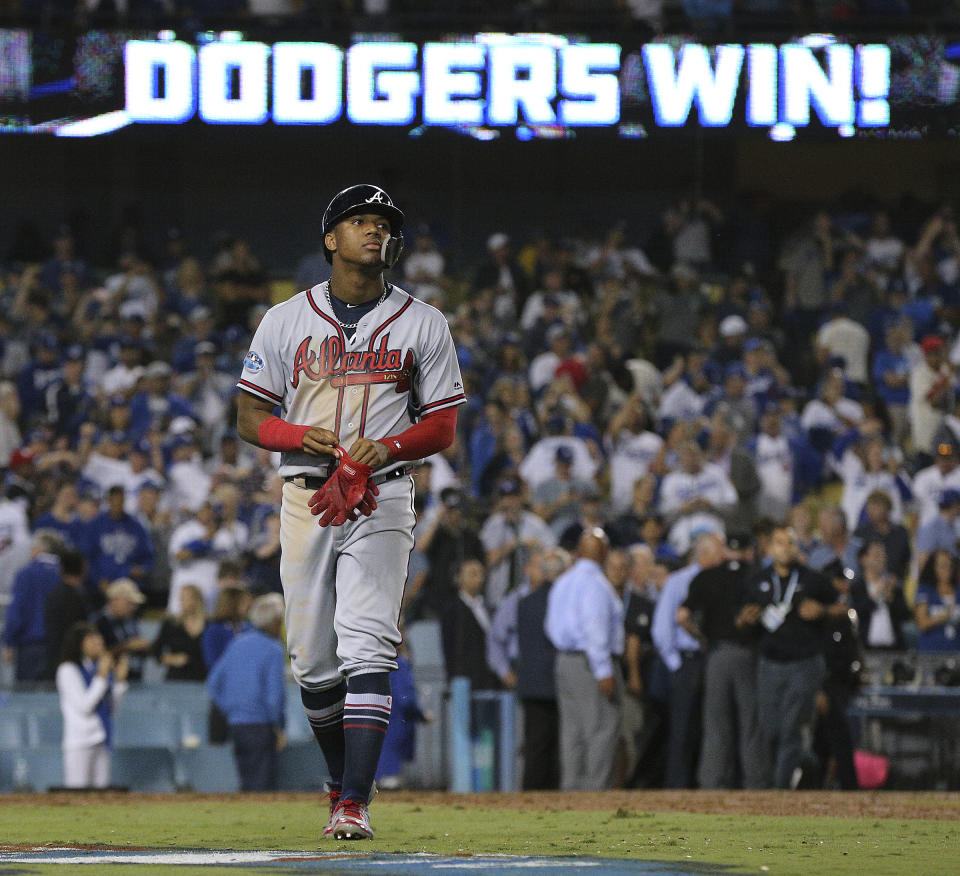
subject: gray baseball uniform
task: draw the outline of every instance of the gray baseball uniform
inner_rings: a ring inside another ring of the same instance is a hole
[[[347,337],[330,307],[326,282],[269,309],[257,329],[237,387],[259,398],[279,404],[284,420],[332,430],[346,448],[360,437],[381,438],[400,433],[425,414],[462,404],[465,399],[454,343],[443,314],[394,285],[385,299],[359,321],[352,339]],[[281,513],[281,578],[285,593],[287,642],[296,681],[307,690],[320,690],[338,683],[342,676],[395,669],[400,605],[406,577],[406,561],[413,547],[414,509],[410,462],[396,462],[375,473],[387,477],[379,486],[378,508],[370,515],[337,527],[320,528],[307,503],[317,486],[306,486],[303,477],[327,475],[327,460],[301,452],[283,452],[278,472],[285,480]]]

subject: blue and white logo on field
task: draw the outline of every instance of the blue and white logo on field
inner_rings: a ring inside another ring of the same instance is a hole
[[[258,865],[268,867],[270,873],[287,870],[313,874],[349,873],[368,874],[373,871],[384,876],[454,876],[463,872],[487,872],[501,876],[535,873],[541,876],[565,876],[577,870],[600,876],[691,876],[705,871],[688,869],[675,862],[666,862],[588,858],[496,855],[455,856],[418,853],[404,854],[353,853],[342,849],[334,852],[265,850],[135,849],[47,847],[13,851],[0,848],[0,868],[10,865],[87,865],[102,866],[110,864],[145,865],[145,869],[160,866],[216,866],[219,873],[221,867],[237,866],[247,873],[268,872],[259,870]]]

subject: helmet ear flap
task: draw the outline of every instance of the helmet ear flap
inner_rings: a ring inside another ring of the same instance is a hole
[[[404,241],[402,233],[395,235],[388,235],[384,240],[381,247],[381,258],[384,264],[388,268],[392,268],[398,261],[403,249]]]

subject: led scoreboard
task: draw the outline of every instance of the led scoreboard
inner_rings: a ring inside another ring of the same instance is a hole
[[[417,134],[446,127],[484,140],[515,133],[517,137],[576,136],[578,131],[607,131],[619,137],[651,137],[662,131],[693,128],[737,132],[756,130],[781,140],[811,134],[839,136],[956,133],[960,52],[943,38],[895,37],[884,43],[863,43],[817,33],[784,43],[704,44],[675,36],[640,45],[588,41],[555,34],[476,34],[420,43],[396,39],[362,40],[344,47],[330,42],[263,42],[234,32],[199,34],[188,40],[168,31],[144,36],[87,34],[60,66],[75,68],[56,78],[36,61],[41,57],[49,66],[49,50],[37,51],[38,34],[1,30],[0,131],[48,132],[63,136],[91,136],[135,124],[176,124],[320,126],[339,124],[389,126]]]

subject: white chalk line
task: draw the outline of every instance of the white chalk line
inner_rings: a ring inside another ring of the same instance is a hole
[[[330,862],[347,859],[354,860],[363,859],[366,866],[395,868],[405,865],[443,864],[447,869],[496,870],[508,862],[511,868],[536,869],[547,867],[554,869],[584,869],[604,866],[600,861],[567,860],[554,858],[524,858],[508,856],[485,856],[467,859],[426,853],[379,857],[372,857],[362,853],[354,855],[341,852],[321,852],[297,850],[226,850],[126,851],[92,849],[80,851],[72,848],[38,847],[30,850],[0,852],[0,864],[32,863],[76,865],[129,864],[152,865],[270,864],[298,861],[312,861]]]

